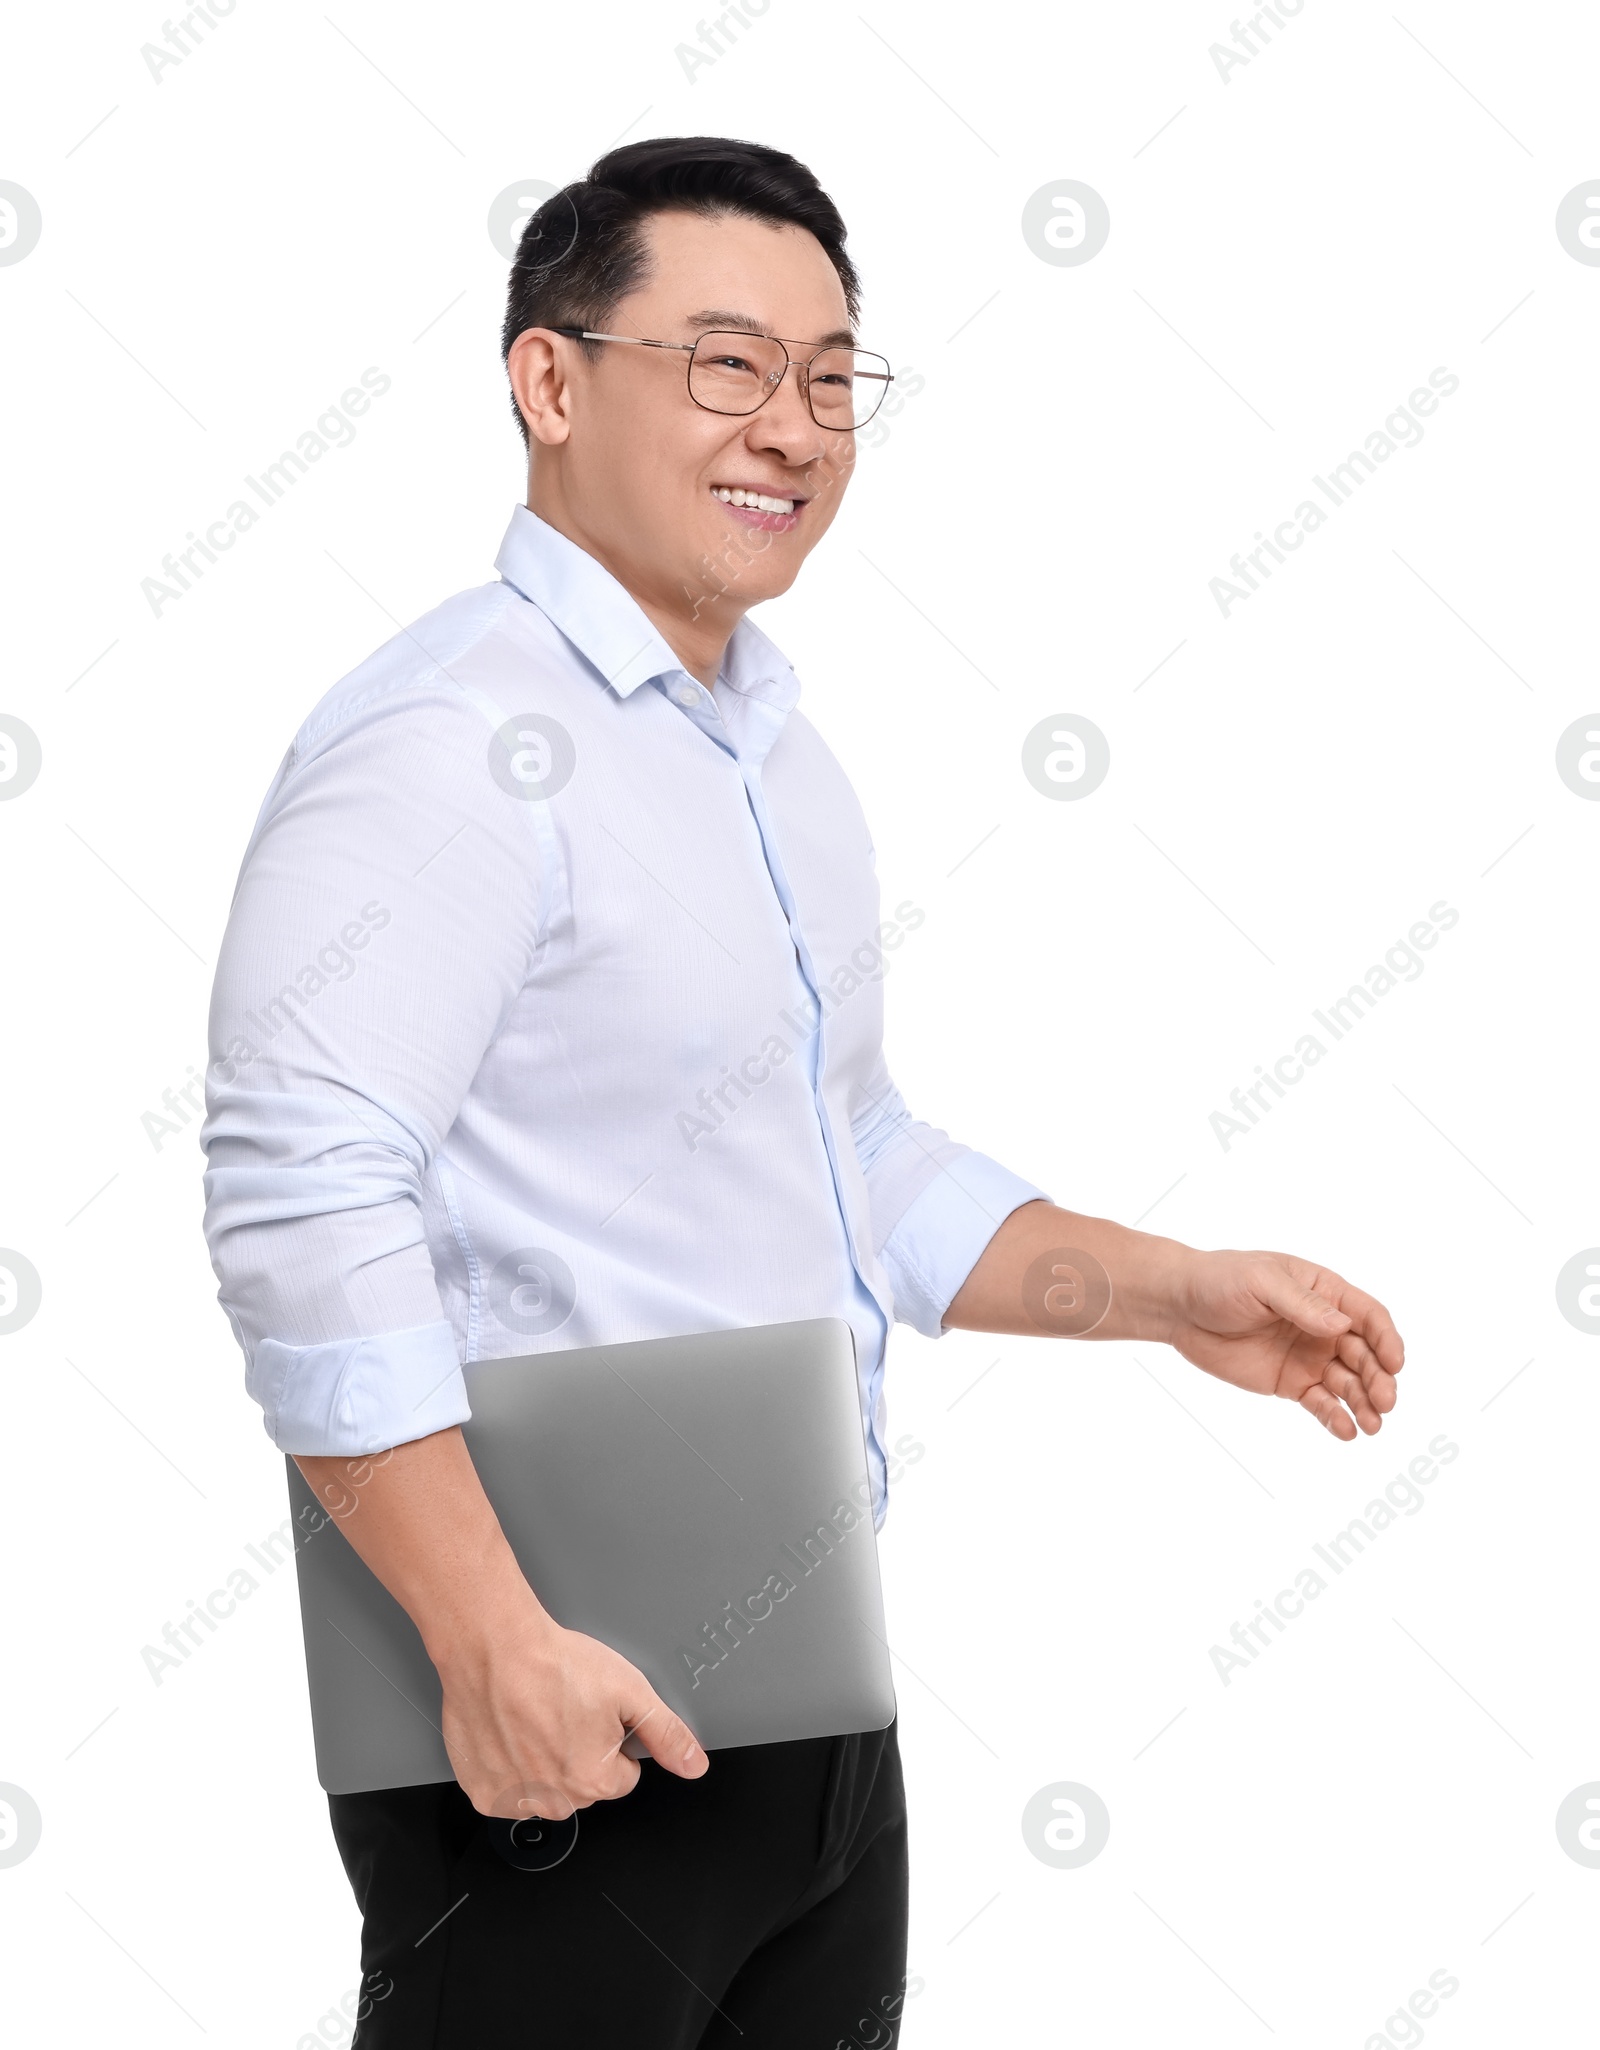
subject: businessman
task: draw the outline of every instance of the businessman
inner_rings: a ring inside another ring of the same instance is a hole
[[[793,669],[748,615],[791,584],[838,514],[863,428],[892,384],[887,360],[859,344],[859,287],[838,211],[802,163],[743,141],[656,139],[615,150],[531,216],[512,274],[502,345],[529,472],[489,582],[416,619],[329,692],[298,731],[260,813],[242,868],[213,993],[207,1124],[207,1236],[253,1399],[358,1552],[411,1615],[439,1673],[455,1783],[330,1798],[334,1832],[364,1918],[363,1970],[390,1988],[360,2024],[360,2050],[527,2044],[816,2050],[896,2039],[905,1985],[907,1826],[895,1730],[706,1754],[624,1657],[555,1623],[517,1567],[464,1448],[464,1362],[537,1350],[831,1315],[854,1328],[875,1525],[886,1505],[884,1354],[889,1325],[1160,1342],[1237,1388],[1295,1401],[1338,1439],[1374,1432],[1394,1402],[1403,1346],[1383,1306],[1317,1262],[1269,1252],[1204,1251],[1057,1207],[1039,1186],[911,1116],[883,1062],[881,977],[915,910],[880,906],[869,830],[841,768],[799,710]],[[530,1874],[499,1855],[493,1833],[517,1816],[580,1824],[559,1866]],[[915,693],[915,649],[884,687]],[[642,1767],[619,1749],[636,1729],[652,1756]]]

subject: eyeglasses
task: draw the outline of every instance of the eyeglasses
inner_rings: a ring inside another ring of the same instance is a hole
[[[743,331],[719,331],[702,334],[693,345],[594,332],[575,326],[559,326],[550,331],[576,339],[624,343],[687,353],[688,396],[702,409],[727,415],[749,415],[773,397],[792,363],[813,420],[827,431],[852,431],[866,424],[877,411],[893,378],[885,357],[848,347],[826,346],[807,358],[792,358],[781,340]]]

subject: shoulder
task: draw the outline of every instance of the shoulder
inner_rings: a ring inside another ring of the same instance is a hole
[[[572,655],[551,623],[508,584],[498,581],[458,593],[407,625],[333,685],[315,705],[294,736],[284,767],[291,773],[329,750],[386,727],[428,728],[435,743],[454,730],[476,747],[529,696],[558,696],[571,685]]]

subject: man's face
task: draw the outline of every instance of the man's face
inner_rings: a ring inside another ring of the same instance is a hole
[[[854,434],[823,429],[811,415],[792,368],[760,410],[743,416],[706,411],[688,396],[687,354],[608,343],[587,363],[574,342],[562,342],[573,375],[569,436],[562,448],[560,508],[580,538],[634,594],[682,617],[732,626],[746,608],[786,590],[836,513],[854,461]],[[654,261],[650,281],[621,301],[603,325],[608,333],[692,344],[706,329],[753,329],[781,338],[801,361],[822,343],[849,340],[849,324],[841,283],[821,245],[805,229],[741,217],[666,212],[644,224]],[[731,504],[717,495],[732,489],[793,502],[793,512],[777,513]]]

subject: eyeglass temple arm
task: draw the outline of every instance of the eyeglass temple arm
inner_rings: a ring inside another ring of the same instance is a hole
[[[649,346],[693,354],[694,345],[673,344],[641,337],[617,335],[585,330],[575,326],[554,327],[553,332],[574,338],[621,342],[641,346]]]
[[[559,326],[552,331],[575,338],[622,342],[640,346],[649,346],[693,354],[697,345],[674,344],[640,337],[615,335],[581,329],[575,326]],[[856,374],[860,378],[887,383],[894,381],[894,372],[879,373],[859,370]]]

